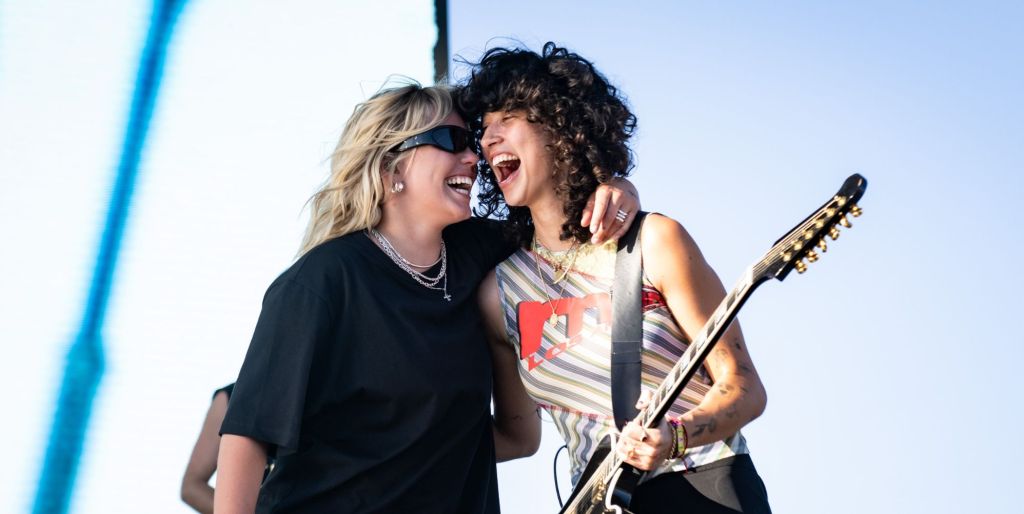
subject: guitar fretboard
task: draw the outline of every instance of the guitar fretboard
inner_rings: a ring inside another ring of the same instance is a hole
[[[647,428],[652,428],[658,424],[671,407],[673,402],[702,364],[707,355],[735,317],[742,305],[761,281],[755,282],[754,267],[747,269],[733,289],[718,306],[684,353],[667,375],[661,384],[653,393],[648,405],[639,415],[640,423]]]

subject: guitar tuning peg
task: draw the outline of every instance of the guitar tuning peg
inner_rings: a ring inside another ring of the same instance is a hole
[[[795,262],[795,269],[796,269],[798,273],[802,274],[803,273],[807,270],[807,266],[803,261],[802,259]]]
[[[805,231],[802,237],[808,241],[809,241],[813,238],[814,234],[814,231],[809,229],[810,230]]]
[[[788,263],[792,258],[792,254],[788,252],[784,252],[781,254],[781,258],[783,261]]]
[[[845,214],[839,217],[839,224],[843,226],[844,227],[849,228],[852,226]]]
[[[827,250],[826,240],[824,236],[822,236],[819,241],[818,240],[817,246],[823,253],[828,251]]]
[[[815,262],[819,259],[818,255],[815,251],[811,250],[809,250],[806,255],[807,259],[810,263],[814,263]]]
[[[855,204],[853,205],[852,205],[850,209],[850,213],[855,217],[859,217],[863,212],[861,208]]]
[[[804,247],[803,242],[798,239],[794,242],[792,247],[794,251],[798,252]]]
[[[834,198],[834,199],[839,207],[843,207],[846,203],[847,202],[847,198],[837,195]]]
[[[829,229],[829,233],[828,234],[830,238],[834,241],[838,239],[840,232],[835,226],[834,226]]]

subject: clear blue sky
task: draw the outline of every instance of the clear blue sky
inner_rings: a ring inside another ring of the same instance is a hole
[[[1021,279],[1013,263],[1024,249],[1016,211],[1022,188],[1024,128],[1023,7],[1014,2],[519,2],[503,6],[456,0],[450,4],[452,52],[474,59],[486,45],[507,45],[511,36],[537,50],[547,39],[559,42],[592,60],[628,97],[639,119],[635,176],[645,208],[675,216],[692,232],[727,286],[775,240],[831,195],[849,173],[860,172],[871,182],[862,204],[865,211],[808,273],[763,285],[739,316],[769,395],[768,411],[745,431],[776,512],[1015,512],[1019,450],[1022,338],[1014,322],[1021,314]],[[533,459],[499,466],[504,506],[509,512],[552,511],[551,458],[559,443],[552,425],[545,425],[545,445]]]

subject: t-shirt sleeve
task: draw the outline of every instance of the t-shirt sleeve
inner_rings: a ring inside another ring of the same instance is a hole
[[[219,389],[215,390],[211,398],[211,399],[215,398],[218,394],[222,392],[226,393],[229,400],[230,398],[235,384],[231,383]]]
[[[269,444],[271,454],[284,455],[298,450],[311,368],[321,343],[330,337],[333,325],[331,310],[326,300],[299,283],[280,279],[267,290],[256,328],[233,391],[221,430],[221,434],[232,434],[244,436]]]

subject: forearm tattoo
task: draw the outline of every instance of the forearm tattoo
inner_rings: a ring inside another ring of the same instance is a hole
[[[738,408],[736,404],[732,404],[726,409],[725,414],[727,418],[731,419],[736,417],[738,413]]]
[[[692,435],[694,436],[698,436],[704,433],[705,429],[709,434],[714,433],[717,427],[717,423],[716,418],[712,416],[704,423],[698,423],[695,430]]]

